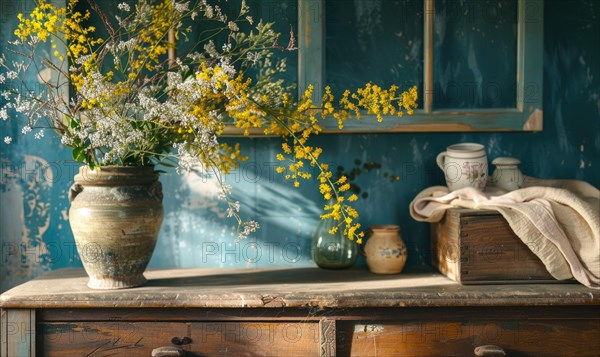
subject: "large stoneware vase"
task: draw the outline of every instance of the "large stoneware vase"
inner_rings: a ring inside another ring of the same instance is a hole
[[[163,219],[162,192],[161,184],[153,167],[135,167],[113,166],[98,168],[91,170],[85,165],[75,177],[75,182],[70,191],[69,196],[71,203],[69,218],[80,258],[89,277],[88,287],[95,289],[117,289],[134,287],[144,284],[146,280],[143,274],[154,250],[159,230]]]

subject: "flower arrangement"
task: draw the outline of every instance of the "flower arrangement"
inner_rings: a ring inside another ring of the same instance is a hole
[[[229,199],[230,188],[221,178],[244,160],[239,145],[230,146],[219,141],[220,136],[228,125],[236,126],[247,136],[251,130],[260,130],[265,134],[282,136],[283,140],[276,170],[297,188],[303,180],[315,179],[310,171],[316,169],[319,189],[325,201],[323,219],[334,218],[347,238],[360,241],[363,237],[352,202],[358,200],[345,176],[335,178],[328,165],[319,161],[322,149],[310,144],[310,138],[323,132],[322,120],[335,120],[341,129],[348,118],[361,119],[361,112],[378,116],[411,114],[416,106],[417,92],[415,87],[401,93],[396,85],[386,89],[370,83],[354,92],[346,91],[337,102],[327,87],[320,104],[313,103],[313,86],[296,98],[293,87],[279,78],[287,66],[277,52],[296,50],[293,31],[286,47],[279,44],[280,36],[269,23],[257,22],[249,15],[249,6],[242,0],[236,17],[228,16],[220,7],[207,1],[139,0],[133,5],[122,2],[111,16],[92,0],[84,11],[77,0],[69,0],[65,8],[56,7],[46,0],[41,0],[30,14],[20,14],[11,51],[22,56],[22,61],[9,63],[3,55],[0,59],[0,83],[6,88],[1,94],[5,102],[0,108],[0,118],[4,121],[21,120],[23,134],[41,138],[49,128],[61,136],[61,143],[72,149],[73,158],[93,168],[111,165],[139,166],[154,165],[176,166],[178,171],[194,170],[218,177],[229,214],[239,223],[240,239],[259,228],[256,222],[244,222],[239,216],[239,203]],[[35,71],[47,90],[39,93],[29,90],[25,77],[29,71]],[[89,25],[91,16],[97,16],[104,25],[101,30]],[[189,22],[201,23],[201,32],[195,40]],[[188,50],[180,54],[175,53],[175,42],[187,43]],[[3,140],[9,145],[14,138],[7,137]]]

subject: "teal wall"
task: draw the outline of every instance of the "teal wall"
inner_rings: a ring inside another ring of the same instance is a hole
[[[429,263],[429,225],[412,221],[408,213],[408,204],[421,189],[443,183],[443,177],[435,162],[435,156],[449,144],[466,141],[484,143],[490,160],[501,155],[521,158],[523,173],[544,178],[577,178],[600,187],[600,1],[546,0],[545,4],[544,27],[544,96],[544,131],[539,133],[428,133],[324,135],[315,139],[315,144],[325,147],[326,162],[352,169],[355,160],[380,162],[383,170],[362,175],[357,182],[370,195],[358,203],[363,226],[382,223],[399,224],[408,247],[408,271]],[[162,176],[165,198],[165,219],[150,267],[226,267],[313,266],[310,257],[310,236],[317,222],[321,201],[314,187],[308,184],[296,190],[274,173],[276,163],[274,157],[280,145],[277,139],[245,139],[242,146],[251,159],[227,178],[243,205],[242,213],[259,221],[262,229],[253,237],[236,245],[234,221],[227,219],[216,197],[213,182],[192,175],[180,176],[172,172]],[[49,270],[80,265],[69,226],[67,192],[78,164],[70,162],[70,153],[60,147],[58,139],[48,136],[42,141],[20,138],[8,146],[1,143],[0,220],[0,292]],[[2,0],[0,10],[0,41],[5,42],[10,35],[16,13],[24,11],[30,2]],[[19,129],[0,124],[0,137],[16,134]],[[383,176],[384,171],[402,176],[400,182],[392,182]]]

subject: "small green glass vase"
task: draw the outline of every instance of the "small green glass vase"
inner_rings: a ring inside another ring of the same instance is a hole
[[[356,243],[343,236],[340,230],[333,234],[328,233],[336,224],[336,221],[332,219],[327,219],[321,221],[317,227],[312,238],[311,253],[313,261],[321,268],[326,269],[341,269],[348,268],[354,265],[358,256],[358,251]]]

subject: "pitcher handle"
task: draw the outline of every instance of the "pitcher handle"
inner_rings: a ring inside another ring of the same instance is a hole
[[[73,201],[77,195],[83,191],[83,186],[79,184],[76,183],[72,185],[69,191],[68,196],[69,202],[73,202]]]
[[[441,152],[436,158],[436,162],[439,168],[443,171],[444,171],[445,163],[444,165],[445,158],[447,155],[447,153],[445,152]]]

